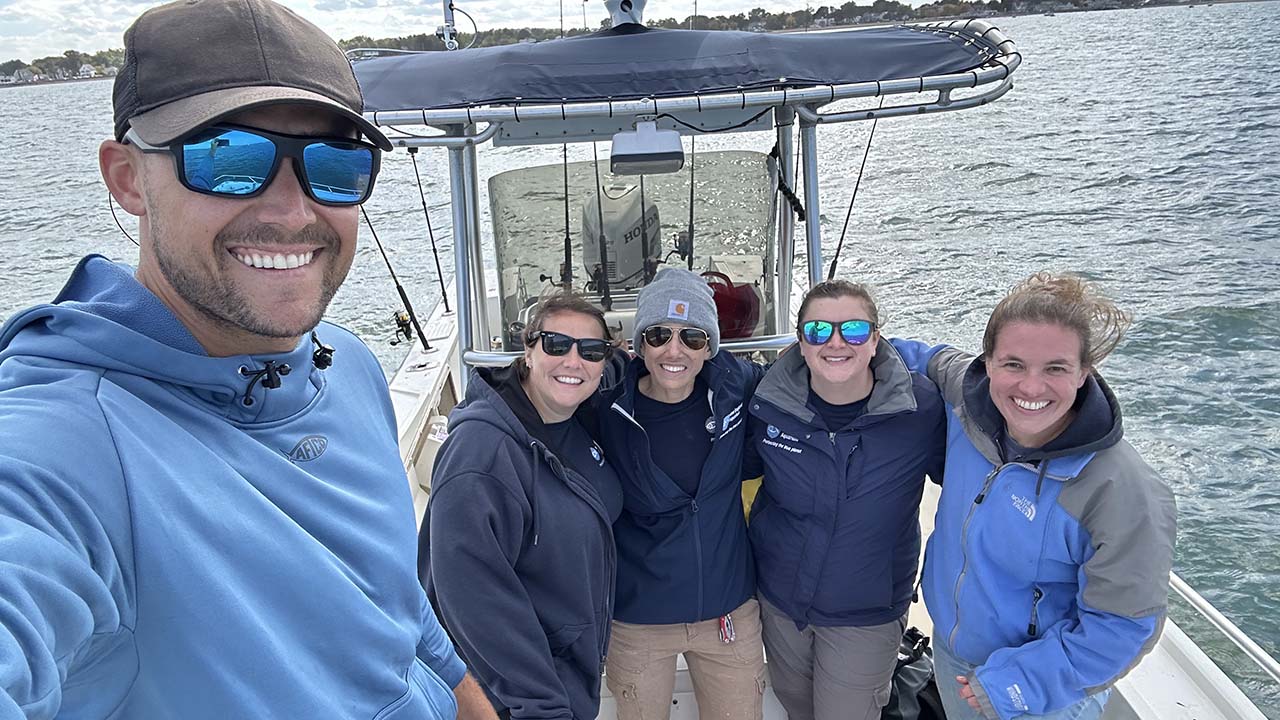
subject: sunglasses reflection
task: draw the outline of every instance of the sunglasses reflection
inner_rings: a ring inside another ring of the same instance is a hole
[[[665,326],[655,325],[645,329],[642,334],[647,345],[656,348],[661,347],[668,343],[674,335],[678,335],[682,343],[691,350],[701,350],[707,347],[709,340],[709,336],[707,332],[699,328],[682,328],[676,329]]]
[[[543,352],[551,356],[565,356],[576,344],[578,354],[585,362],[601,362],[607,357],[612,347],[608,341],[600,338],[576,338],[560,333],[549,331],[540,331],[532,336],[530,340],[531,345],[540,339]]]
[[[819,320],[811,320],[804,323],[801,327],[801,335],[805,342],[812,345],[820,345],[828,343],[834,337],[837,326],[843,341],[850,345],[862,345],[869,340],[876,327],[876,323],[858,318],[838,322]]]

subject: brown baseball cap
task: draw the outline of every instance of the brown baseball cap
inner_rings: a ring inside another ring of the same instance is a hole
[[[162,146],[233,114],[255,108],[281,104],[313,105],[351,120],[370,141],[387,151],[393,147],[382,132],[363,117],[363,97],[349,62],[342,50],[325,32],[288,9],[270,0],[179,0],[147,10],[125,32],[125,63],[113,86],[115,137],[120,141],[131,126],[146,143]]]

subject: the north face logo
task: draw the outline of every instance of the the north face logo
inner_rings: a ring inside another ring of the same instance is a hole
[[[1020,512],[1030,521],[1034,521],[1036,514],[1036,506],[1032,500],[1016,495],[1011,495],[1014,507]]]
[[[287,454],[288,459],[295,462],[304,462],[316,459],[324,453],[327,448],[328,442],[326,436],[316,435],[312,435],[304,438]]]

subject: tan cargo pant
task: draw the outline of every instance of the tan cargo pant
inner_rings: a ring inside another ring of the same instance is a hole
[[[642,625],[613,621],[611,642],[606,664],[606,682],[616,701],[618,720],[668,720],[671,711],[678,655],[684,654],[690,673],[701,720],[761,720],[765,682],[761,622],[758,602],[753,597],[731,613],[736,638],[727,644],[721,640],[719,619],[686,624]]]

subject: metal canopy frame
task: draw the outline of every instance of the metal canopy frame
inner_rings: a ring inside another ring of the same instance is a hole
[[[1014,42],[985,20],[935,22],[916,28],[965,39],[965,45],[985,45],[992,53],[979,68],[959,73],[844,84],[762,90],[748,90],[626,100],[597,100],[531,104],[494,104],[436,109],[414,109],[368,112],[365,117],[388,132],[394,148],[443,147],[448,149],[460,344],[463,361],[470,365],[508,365],[519,353],[490,351],[481,241],[476,147],[496,139],[502,144],[517,145],[608,140],[622,127],[630,127],[637,119],[680,115],[687,124],[694,117],[751,120],[722,132],[759,131],[762,116],[777,132],[780,176],[794,185],[794,136],[791,129],[798,118],[806,216],[805,233],[810,287],[823,279],[818,182],[817,126],[821,125],[919,115],[967,109],[993,102],[1013,89],[1012,75],[1023,61]],[[785,198],[778,197],[774,327],[784,328],[789,320],[795,220]],[[934,98],[854,111],[823,110],[838,101],[862,98],[891,98],[937,92]],[[782,349],[795,340],[792,333],[723,342],[722,348],[735,352]],[[671,121],[663,125],[689,136],[707,133]],[[425,127],[439,130],[441,134],[425,135],[404,129]],[[956,91],[975,91],[962,97],[951,96]],[[501,137],[505,127],[519,129]]]

